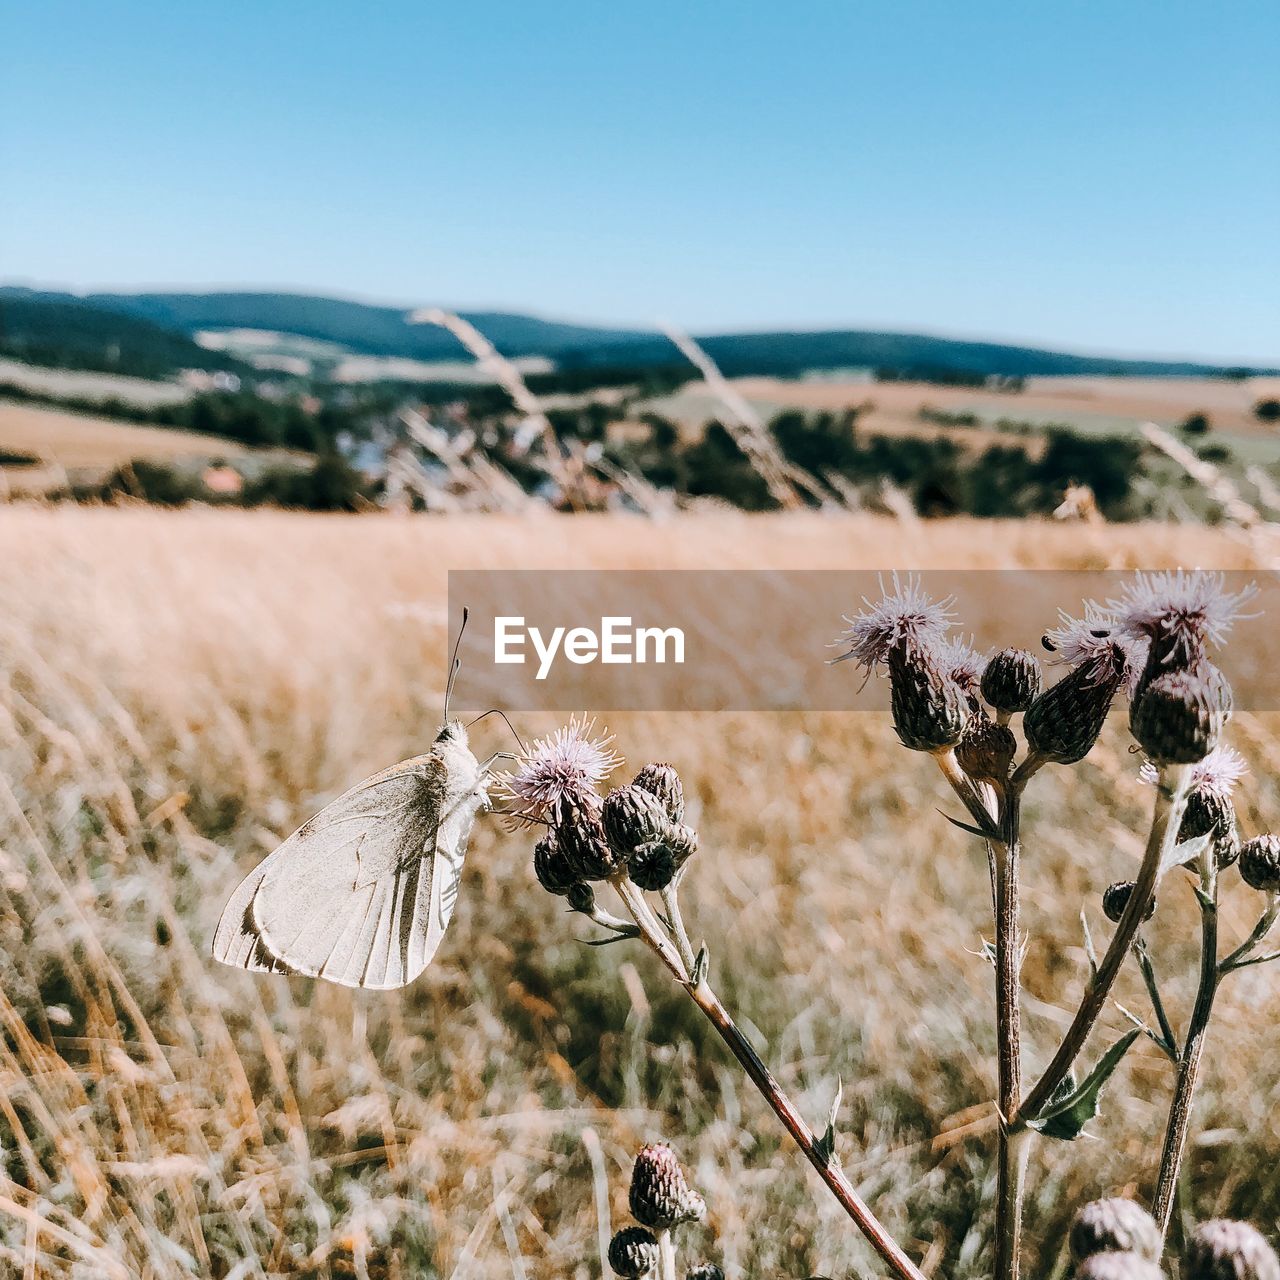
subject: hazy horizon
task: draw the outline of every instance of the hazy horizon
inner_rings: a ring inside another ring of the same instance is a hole
[[[422,306],[440,306],[463,315],[500,314],[529,316],[543,320],[604,329],[629,330],[663,336],[659,321],[620,317],[600,317],[554,312],[538,306],[523,307],[500,303],[457,303],[433,298],[406,300],[362,294],[358,291],[271,283],[227,284],[181,283],[141,284],[97,283],[85,286],[12,276],[0,278],[0,287],[23,288],[39,292],[64,293],[80,298],[103,294],[145,295],[164,294],[279,294],[330,299],[409,312]],[[893,334],[1050,351],[1063,354],[1134,360],[1150,360],[1264,368],[1280,368],[1280,355],[1272,359],[1143,348],[1115,348],[1096,343],[1069,343],[1005,333],[979,333],[946,329],[927,324],[881,325],[872,322],[840,322],[706,327],[688,330],[700,338],[768,333],[796,333],[843,331]]]

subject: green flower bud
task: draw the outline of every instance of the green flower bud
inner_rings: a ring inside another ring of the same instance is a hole
[[[671,821],[677,823],[684,820],[685,805],[682,783],[674,767],[665,763],[649,763],[638,772],[632,784],[645,790],[656,796],[663,804]]]
[[[1219,867],[1231,866],[1239,854],[1240,848],[1235,809],[1230,797],[1215,789],[1196,786],[1188,795],[1178,837],[1180,843],[1203,836],[1211,837],[1215,858]]]
[[[1270,893],[1280,892],[1280,837],[1270,834],[1264,834],[1250,840],[1242,846],[1239,863],[1241,876],[1249,886],[1260,891]]]
[[[688,1221],[699,1221],[705,1216],[706,1206],[701,1196],[689,1186],[679,1162],[670,1147],[663,1144],[651,1144],[641,1149],[634,1164],[630,1188],[629,1203],[632,1214],[642,1224],[655,1230],[664,1230]]]
[[[652,792],[633,784],[615,789],[605,799],[602,812],[603,827],[610,846],[621,859],[626,859],[642,844],[663,838],[671,822],[663,804]]]
[[[1107,1198],[1084,1205],[1077,1213],[1072,1223],[1069,1240],[1072,1256],[1078,1262],[1096,1254],[1109,1252],[1134,1253],[1153,1262],[1158,1260],[1162,1250],[1161,1233],[1151,1214],[1135,1201],[1121,1198]]]
[[[576,869],[560,845],[553,831],[547,831],[536,843],[534,849],[534,872],[542,887],[550,893],[557,895],[566,895],[579,880]]]
[[[894,728],[902,744],[912,750],[935,752],[954,746],[959,742],[969,714],[968,702],[962,689],[955,681],[941,672],[929,647],[905,644],[893,650],[887,657]]]
[[[608,1251],[609,1266],[615,1274],[626,1280],[640,1280],[651,1275],[657,1268],[659,1260],[659,1249],[657,1240],[651,1231],[641,1227],[627,1227],[616,1233],[610,1243]]]
[[[698,839],[696,831],[684,825],[670,826],[662,839],[647,842],[637,847],[628,860],[628,873],[633,882],[642,889],[656,891],[666,888],[683,865],[697,850]]]
[[[1186,1246],[1183,1259],[1183,1280],[1280,1280],[1280,1261],[1269,1243],[1256,1229],[1247,1223],[1227,1220],[1211,1220],[1196,1226]]]
[[[1053,763],[1075,764],[1087,755],[1098,739],[1120,683],[1120,675],[1098,669],[1097,664],[1084,664],[1074,669],[1035,699],[1025,713],[1023,727],[1030,749]]]
[[[1007,777],[1011,763],[1017,751],[1017,742],[1011,730],[992,721],[982,714],[971,715],[956,751],[957,760],[961,767],[971,778],[983,780],[1001,780]]]
[[[1210,677],[1211,669],[1205,664],[1199,669],[1166,673],[1151,681],[1131,709],[1130,723],[1132,732],[1150,759],[1157,764],[1193,764],[1205,758],[1215,746],[1224,726],[1224,717],[1220,689]]]
[[[1119,923],[1131,897],[1135,886],[1134,882],[1118,882],[1110,885],[1104,892],[1102,902],[1104,914],[1114,923]],[[1144,921],[1149,920],[1155,915],[1156,903],[1154,897],[1143,916]],[[1098,1201],[1094,1205],[1110,1205],[1112,1201]],[[1094,1206],[1087,1205],[1084,1209],[1089,1209]],[[1126,1204],[1134,1202],[1124,1201]]]
[[[1010,714],[1024,712],[1041,692],[1043,680],[1040,663],[1033,654],[1021,648],[1007,648],[998,652],[988,661],[981,678],[981,690],[984,698],[994,709]]]
[[[601,804],[598,798],[592,794],[579,796],[567,796],[558,803],[556,811],[555,837],[577,879],[584,880],[602,880],[613,874],[622,864],[622,858],[609,846],[600,817]]]

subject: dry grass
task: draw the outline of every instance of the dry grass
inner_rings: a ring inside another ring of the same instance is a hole
[[[244,446],[177,429],[133,424],[127,422],[0,400],[0,449],[29,453],[67,468],[111,468],[140,457],[159,461],[208,456],[235,457],[247,452]]]
[[[1,1268],[32,1276],[330,1275],[598,1276],[597,1214],[621,1221],[629,1155],[646,1138],[673,1139],[703,1188],[730,1276],[878,1273],[713,1038],[640,950],[583,948],[578,925],[532,881],[527,837],[478,830],[456,922],[433,968],[406,993],[354,994],[316,983],[242,977],[207,960],[209,931],[236,877],[324,799],[372,769],[422,748],[438,724],[443,669],[445,569],[494,566],[1091,566],[1244,564],[1245,548],[1203,530],[949,523],[908,527],[867,519],[697,517],[657,526],[620,518],[467,519],[323,518],[263,513],[0,509],[0,1005]],[[703,845],[685,890],[694,931],[708,938],[718,981],[807,1115],[822,1117],[837,1075],[846,1081],[841,1155],[859,1187],[935,1276],[982,1275],[992,1090],[989,971],[976,953],[989,910],[985,870],[969,841],[935,814],[943,792],[929,762],[895,747],[879,715],[653,715],[613,723],[630,759],[670,758],[685,776]],[[1148,803],[1118,722],[1083,767],[1044,777],[1027,802],[1031,1061],[1044,1060],[1083,976],[1078,915],[1108,881],[1132,869]],[[1197,1212],[1242,1211],[1273,1232],[1280,1207],[1275,1110],[1280,1074],[1270,1043],[1276,984],[1264,968],[1228,985],[1209,1063],[1202,1118],[1213,1136],[1192,1158]],[[1065,1217],[1082,1197],[1151,1180],[1170,1071],[1152,1049],[1133,1053],[1089,1141],[1040,1149],[1029,1216],[1041,1276],[1054,1274]],[[1254,764],[1241,817],[1249,834],[1280,813],[1272,765],[1280,722],[1241,718],[1235,738]],[[1157,947],[1180,1011],[1193,973],[1194,915],[1189,893],[1172,887],[1161,910]],[[594,1133],[609,1178],[606,1200],[594,1196]],[[411,601],[439,607],[438,624],[388,607]],[[1232,893],[1226,927],[1245,927],[1248,898]],[[1132,980],[1120,998],[1142,1008]]]

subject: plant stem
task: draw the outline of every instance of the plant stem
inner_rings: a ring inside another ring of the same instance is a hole
[[[1222,961],[1218,968],[1221,976],[1249,963],[1249,958],[1257,947],[1273,927],[1280,912],[1280,895],[1274,894],[1269,895],[1266,908],[1250,935],[1240,946]]]
[[[692,975],[696,959],[694,951],[685,926],[678,899],[678,877],[661,891],[661,896],[671,924],[672,933],[686,970]]]
[[[1152,1211],[1164,1239],[1168,1234],[1182,1164],[1188,1139],[1201,1060],[1219,980],[1217,882],[1214,848],[1211,842],[1201,856],[1201,880],[1198,897],[1201,910],[1201,958],[1199,983],[1184,1045],[1180,1055],[1176,1084],[1168,1119]]]
[[[1176,1066],[1180,1053],[1177,1036],[1168,1017],[1149,952],[1143,938],[1140,933],[1134,944],[1133,950],[1143,976],[1162,1037],[1161,1047]]]
[[[1019,772],[1014,781],[1000,789],[975,784],[961,771],[953,753],[940,753],[935,757],[946,779],[976,819],[979,815],[970,799],[981,802],[981,826],[997,825],[1004,838],[986,841],[992,871],[995,927],[998,1135],[994,1273],[996,1280],[1019,1280],[1023,1187],[1028,1148],[1009,1127],[1018,1113],[1021,1099],[1020,987],[1020,830],[1021,791],[1039,764]]]
[[[670,1230],[664,1229],[658,1232],[658,1241],[660,1262],[659,1271],[660,1280],[677,1280],[676,1254]]]
[[[1159,771],[1153,817],[1146,850],[1135,885],[1113,938],[1053,1059],[1021,1105],[1015,1121],[1020,1126],[1035,1118],[1065,1079],[1098,1020],[1151,901],[1163,870],[1163,862],[1176,845],[1186,798],[1187,770],[1185,766],[1164,766]]]
[[[925,1280],[924,1276],[866,1205],[839,1166],[823,1153],[814,1134],[705,979],[693,986],[680,956],[636,886],[622,874],[610,879],[641,930],[642,937],[707,1017],[742,1068],[852,1221],[899,1280]]]
[[[1018,1143],[1009,1130],[1009,1122],[1018,1112],[1021,1096],[1019,861],[1018,829],[1019,801],[1016,792],[1007,798],[1004,826],[1010,842],[993,845],[996,874],[996,1006],[998,1104],[1000,1116],[997,1159],[997,1195],[995,1237],[995,1280],[1016,1280],[1019,1276],[1023,1177],[1026,1155],[1026,1143]]]

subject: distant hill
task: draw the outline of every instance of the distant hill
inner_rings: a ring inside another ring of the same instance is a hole
[[[172,331],[190,335],[202,330],[253,329],[282,332],[340,345],[357,354],[451,361],[466,353],[456,338],[437,326],[408,323],[405,309],[311,295],[275,293],[217,292],[185,293],[90,294],[81,299],[84,304],[138,318]],[[648,339],[652,335],[632,330],[584,326],[501,312],[466,312],[466,316],[506,355],[551,355],[567,350]],[[21,291],[0,287],[0,302],[17,292],[41,301],[65,301],[70,295]]]
[[[404,309],[312,295],[262,292],[152,293],[72,295],[5,287],[0,288],[0,350],[13,351],[12,342],[57,337],[68,350],[102,361],[115,345],[140,360],[149,354],[156,368],[234,366],[232,357],[200,348],[191,339],[200,330],[256,329],[279,332],[331,343],[358,354],[433,361],[458,359],[462,348],[450,334],[433,326],[408,324]],[[809,370],[867,367],[926,374],[961,373],[980,376],[1099,375],[1193,376],[1223,374],[1224,367],[1185,361],[1133,360],[1063,353],[1031,347],[909,334],[851,330],[710,335],[699,340],[728,374],[794,375]],[[565,367],[654,367],[683,363],[669,342],[648,331],[571,324],[517,313],[466,311],[465,316],[508,356],[545,356]],[[88,367],[122,367],[97,363]]]
[[[239,362],[226,354],[204,350],[182,331],[162,326],[141,317],[114,311],[69,295],[39,296],[16,290],[0,289],[0,353],[37,364],[126,374],[146,378],[161,378],[183,368],[240,369]]]

